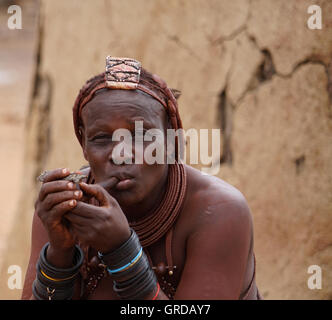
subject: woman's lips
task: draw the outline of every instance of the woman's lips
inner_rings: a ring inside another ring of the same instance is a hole
[[[111,189],[115,189],[121,191],[126,190],[130,188],[134,185],[134,179],[132,178],[128,178],[126,177],[121,179],[116,177],[111,177],[111,178],[97,184],[101,185],[105,190],[111,191]]]
[[[120,180],[115,186],[116,189],[121,191],[126,190],[132,187],[134,183],[133,179],[127,179],[129,178],[122,180]]]

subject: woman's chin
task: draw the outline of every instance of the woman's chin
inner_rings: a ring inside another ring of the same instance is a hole
[[[113,192],[111,194],[117,201],[119,203],[120,207],[126,208],[127,207],[132,207],[138,204],[142,201],[142,198],[139,196],[143,193],[138,193],[131,189],[129,190],[113,190]]]

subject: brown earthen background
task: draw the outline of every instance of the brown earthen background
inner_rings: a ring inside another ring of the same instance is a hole
[[[15,217],[7,224],[8,236],[1,238],[3,256],[0,298],[14,299],[20,297],[20,290],[8,290],[8,265],[19,265],[25,271],[29,255],[33,203],[39,187],[35,182],[36,175],[44,169],[59,167],[79,168],[84,161],[72,127],[71,109],[78,91],[86,79],[104,70],[105,55],[136,57],[148,69],[164,78],[170,86],[181,90],[180,110],[185,128],[222,128],[221,170],[218,176],[239,188],[248,200],[254,220],[258,286],[265,299],[332,299],[332,234],[329,229],[332,222],[332,66],[332,2],[327,0],[314,1],[323,9],[323,30],[310,30],[307,26],[309,0],[231,0],[173,0],[81,1],[77,0],[45,1],[41,3],[40,63],[34,64],[37,75],[31,101],[24,120],[25,148],[22,141],[15,143],[25,172],[24,179],[17,179],[16,186],[21,191],[14,194],[8,192],[4,197],[16,200],[15,210],[1,212],[2,218],[10,212]],[[311,264],[322,267],[322,290],[310,290],[306,284],[310,275],[306,272]],[[23,16],[26,4],[31,1],[22,2]]]

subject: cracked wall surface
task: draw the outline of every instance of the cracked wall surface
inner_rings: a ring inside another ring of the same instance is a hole
[[[245,192],[255,218],[256,242],[255,246],[260,258],[257,271],[263,284],[269,283],[262,293],[266,298],[306,299],[331,297],[331,253],[332,236],[330,231],[332,203],[331,192],[332,188],[331,169],[332,159],[331,136],[332,124],[328,108],[329,102],[326,90],[327,81],[324,66],[308,63],[300,68],[288,79],[283,79],[277,76],[246,96],[238,106],[233,119],[232,147],[234,151],[232,170],[230,174],[237,179],[236,183]],[[323,290],[317,291],[308,290],[307,283],[308,277],[307,268],[311,265],[318,265],[322,267],[323,276]]]
[[[149,70],[158,74],[167,81],[169,86],[181,90],[180,111],[185,129],[194,128],[222,128],[221,170],[218,176],[236,186],[246,196],[254,218],[255,246],[257,265],[257,282],[264,299],[315,299],[332,297],[332,237],[330,231],[332,204],[332,116],[331,112],[332,80],[332,17],[327,13],[332,11],[332,2],[327,0],[316,1],[323,11],[323,30],[310,30],[307,26],[309,1],[283,0],[209,0],[178,1],[130,0],[123,2],[112,0],[88,2],[70,0],[66,1],[43,1],[43,34],[39,72],[45,86],[51,90],[47,118],[49,128],[47,149],[36,154],[43,154],[42,160],[31,159],[30,182],[35,180],[36,171],[31,168],[46,169],[65,166],[75,169],[85,163],[72,128],[71,109],[79,89],[88,78],[104,70],[104,60],[107,55],[136,57]],[[323,270],[323,289],[311,291],[307,285],[309,265],[320,265]],[[36,195],[34,190],[18,215],[33,215],[32,198]],[[21,231],[21,241],[28,250],[30,224],[25,224]],[[29,147],[38,149],[36,126],[32,124],[29,132],[35,132]]]

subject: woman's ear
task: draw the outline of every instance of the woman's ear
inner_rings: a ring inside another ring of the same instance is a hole
[[[181,95],[181,91],[173,88],[170,88],[170,89],[174,96],[177,101],[179,99]]]

